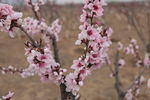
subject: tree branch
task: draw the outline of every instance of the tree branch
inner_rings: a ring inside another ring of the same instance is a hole
[[[31,5],[32,9],[33,12],[37,20],[40,20],[40,17],[34,7],[33,2],[34,1],[30,0]]]
[[[115,76],[114,74],[115,80],[115,86],[118,96],[118,100],[123,100],[123,99],[125,95],[124,91],[122,90],[121,83],[119,75],[119,67],[118,63],[119,59],[119,51],[117,51],[115,59],[115,74],[114,72]]]
[[[56,38],[53,34],[52,39],[52,45],[54,54],[54,58],[56,62],[60,63],[59,54],[59,52],[57,44]]]
[[[136,81],[139,82],[140,80],[140,79],[146,70],[147,68],[145,65],[142,70],[138,73],[137,77],[126,90],[125,93],[127,93],[127,91],[131,89],[136,85]]]
[[[17,25],[17,26],[26,36],[31,42],[34,47],[39,47],[39,45],[37,45],[37,44],[33,38],[27,33],[21,25]]]

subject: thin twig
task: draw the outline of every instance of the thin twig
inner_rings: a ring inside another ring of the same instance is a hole
[[[34,4],[33,6],[33,2],[34,1],[30,0],[30,5],[31,3],[32,10],[37,20],[40,20],[40,17],[35,9]]]
[[[138,50],[136,47],[137,46],[133,43],[130,44],[133,46],[133,50],[135,54],[135,60],[136,58],[138,62],[138,60],[141,61],[143,60],[142,59]],[[143,65],[143,62],[141,62],[140,66],[141,65]]]
[[[22,69],[12,68],[14,69],[7,67],[9,68],[3,67],[0,66],[0,70],[5,73],[9,73],[7,72],[14,73],[22,73],[24,71]]]
[[[148,33],[148,38],[149,36],[148,40],[149,38],[147,48],[147,52],[150,52],[150,12],[148,10],[147,15],[147,21]]]
[[[23,32],[31,42],[33,46],[38,47],[38,46],[35,41],[25,30],[21,25],[16,26],[22,31],[23,31]]]
[[[135,84],[136,86],[136,81],[140,81],[141,76],[143,75],[147,68],[145,65],[142,70],[141,70],[137,76],[137,77],[126,90],[125,93],[128,93],[126,92],[134,87]]]
[[[121,82],[119,74],[119,65],[118,64],[119,58],[120,54],[119,56],[119,52],[117,49],[115,60],[115,73],[114,78],[115,76],[115,87],[118,94],[118,100],[123,100],[124,96],[125,96],[124,92],[121,87]]]
[[[146,43],[146,42],[143,35],[144,35],[141,28],[139,28],[141,27],[137,25],[139,25],[138,18],[137,20],[136,16],[133,11],[132,11],[130,15],[132,17],[130,17],[132,22],[132,26],[133,25],[135,29],[137,34],[145,47]]]
[[[108,59],[106,57],[106,63],[110,71],[113,75],[114,77],[115,73],[112,67],[109,63]]]
[[[124,11],[119,9],[119,11],[123,13],[128,19],[129,24],[131,24],[134,28],[136,31],[136,33],[142,42],[145,48],[146,44],[146,40],[144,39],[144,35],[140,26],[138,25],[140,25],[139,21],[136,16],[134,12],[134,9],[129,9],[125,7],[122,9],[125,9],[125,13]]]

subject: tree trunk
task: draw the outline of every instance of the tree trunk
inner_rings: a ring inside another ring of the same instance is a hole
[[[118,100],[124,100],[124,95],[120,95],[122,94],[118,95]]]
[[[75,96],[70,92],[66,92],[66,86],[63,84],[61,84],[60,87],[61,99],[62,100],[75,100]]]

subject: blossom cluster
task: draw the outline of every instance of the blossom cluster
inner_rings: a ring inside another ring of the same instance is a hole
[[[136,59],[136,66],[140,67],[143,63],[143,61],[141,57],[142,56],[140,56],[138,51],[139,47],[136,40],[135,39],[131,39],[129,44],[127,45],[129,46],[125,46],[120,42],[118,42],[117,47],[117,48],[120,52],[122,50],[125,54],[129,54],[133,55]]]
[[[13,7],[9,5],[5,4],[1,4],[0,2],[0,30],[6,32],[8,32],[11,37],[15,36],[13,34],[13,32],[16,27],[17,23],[20,23],[22,17],[22,13],[17,12],[13,11]]]
[[[35,74],[39,75],[42,81],[44,81],[51,80],[57,84],[63,83],[63,77],[64,77],[63,73],[66,72],[66,69],[64,69],[60,68],[60,64],[56,62],[55,61],[52,56],[50,49],[47,47],[42,48],[44,49],[40,48],[42,49],[36,48],[38,49],[27,48],[26,51],[27,60],[29,64],[29,67],[23,70],[22,77],[26,78],[26,77],[35,75]]]
[[[28,68],[23,70],[19,70],[15,68],[10,66],[7,68],[1,68],[0,66],[0,71],[1,69],[2,73],[6,73],[10,72],[12,73],[19,72],[24,77],[33,76],[31,75],[37,74],[42,78],[40,79],[44,81],[47,80],[52,80],[56,83],[58,84],[63,83],[63,76],[64,78],[63,72],[66,72],[66,69],[62,69],[58,63],[56,63],[50,50],[50,48],[48,45],[44,47],[40,47],[41,44],[36,43],[36,41],[31,41],[34,42],[38,45],[34,46],[32,45],[34,44],[29,42],[25,45],[27,46],[26,51],[27,60],[29,64],[29,66]],[[28,35],[39,34],[39,33],[42,34],[43,38],[47,44],[52,38],[55,38],[58,42],[58,36],[57,36],[61,29],[61,25],[59,25],[59,20],[57,19],[53,22],[51,26],[48,26],[44,21],[40,21],[33,18],[29,17],[23,19],[22,17],[22,13],[20,13],[13,11],[13,7],[9,5],[5,4],[0,4],[0,23],[1,25],[0,30],[3,31],[9,32],[16,27],[20,28],[21,27]],[[10,34],[11,36],[13,35],[11,34]],[[10,20],[10,24],[9,22]]]
[[[58,34],[61,30],[61,25],[59,23],[59,19],[57,19],[54,21],[53,22],[51,26],[48,26],[44,21],[40,21],[30,17],[26,17],[28,18],[24,18],[22,22],[22,26],[26,31],[27,33],[31,35],[38,34],[42,34],[43,38],[46,43],[50,41],[53,37],[54,36],[58,42],[58,39],[59,41]]]
[[[80,87],[81,86],[83,85],[83,81],[85,78],[87,76],[94,70],[101,67],[101,65],[105,63],[107,56],[107,52],[108,48],[110,45],[111,44],[110,37],[112,33],[112,29],[110,28],[104,29],[103,27],[99,27],[98,24],[92,22],[93,18],[102,16],[103,14],[103,10],[102,6],[107,4],[102,0],[85,0],[85,4],[83,10],[83,12],[80,18],[80,20],[81,24],[79,28],[80,28],[81,32],[78,36],[78,40],[76,42],[77,46],[78,45],[84,44],[86,46],[84,55],[82,56],[78,59],[73,61],[73,65],[70,67],[75,70],[74,71],[74,72],[67,75],[65,81],[67,82],[65,83],[67,88],[66,89],[67,92],[71,92],[74,94],[72,95],[77,95]]]
[[[14,92],[9,91],[9,92],[6,96],[2,96],[2,98],[0,100],[11,100],[11,99],[14,94]]]
[[[140,87],[144,82],[145,80],[143,76],[141,76],[140,79],[136,80],[134,83],[133,87],[128,90],[125,96],[126,100],[135,100],[138,95],[139,95],[140,91]]]
[[[125,60],[122,58],[121,57],[118,61],[118,66],[121,67],[125,65]]]
[[[122,50],[126,53],[124,54],[130,54],[134,55],[137,60],[136,65],[139,66],[144,66],[142,67],[143,69],[140,73],[139,71],[139,76],[137,76],[135,80],[131,86],[128,90],[125,96],[126,100],[132,100],[137,99],[135,98],[139,95],[140,91],[140,88],[142,84],[143,86],[144,80],[145,80],[143,75],[146,68],[148,68],[150,65],[150,57],[148,53],[145,53],[145,54],[144,58],[141,57],[138,51],[139,47],[137,44],[136,40],[135,39],[131,39],[130,44],[126,47],[120,42],[118,42],[118,44],[117,48],[119,51]],[[147,87],[150,88],[150,79],[148,79],[147,83]],[[121,62],[119,63],[124,64],[125,61],[120,61],[120,58],[118,62]]]
[[[52,40],[50,39],[55,38],[57,42],[59,39],[58,35],[60,32],[62,27],[59,23],[59,19],[57,19],[53,21],[51,25],[51,26],[48,27],[44,35],[43,36],[44,41],[47,43],[50,41],[48,40]]]
[[[44,32],[45,29],[46,31],[48,27],[46,23],[45,22],[41,22],[31,17],[26,17],[28,18],[24,18],[22,22],[22,27],[25,29],[27,33],[31,35],[36,34],[38,34]]]
[[[0,70],[2,74],[11,73],[11,74],[18,73],[22,73],[22,70],[20,70],[12,66],[7,66],[9,67],[0,67]]]
[[[148,53],[146,53],[144,59],[144,65],[148,67],[150,66],[150,57]]]
[[[131,39],[129,45],[125,47],[121,42],[118,42],[118,50],[122,50],[127,54],[131,54],[135,55],[135,50],[133,49],[139,49],[139,45],[138,47],[137,42],[135,39]]]
[[[149,78],[147,82],[147,86],[150,90],[150,79]]]

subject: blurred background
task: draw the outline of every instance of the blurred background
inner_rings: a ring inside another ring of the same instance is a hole
[[[44,1],[53,2],[57,2],[55,3],[60,4],[73,3],[83,3],[83,0],[46,0]],[[0,2],[3,2],[11,4],[19,4],[19,5],[24,3],[24,0],[0,0]],[[150,0],[105,0],[108,2],[143,2],[148,1]],[[32,0],[35,1],[37,0]]]
[[[144,55],[144,50],[146,49],[143,45],[143,40],[147,45],[150,44],[149,39],[150,41],[150,5],[149,1],[145,0],[107,0],[108,6],[104,7],[105,11],[104,12],[104,16],[99,20],[104,24],[112,28],[114,31],[112,38],[113,45],[110,48],[109,55],[113,61],[116,49],[116,42],[120,41],[128,45],[130,37],[137,39],[140,46],[141,55]],[[50,24],[54,20],[58,18],[60,19],[62,26],[62,30],[59,36],[60,40],[58,43],[59,50],[59,54],[61,59],[62,66],[69,69],[73,61],[73,59],[77,59],[83,52],[83,47],[76,46],[74,45],[77,38],[78,33],[80,32],[78,28],[80,24],[79,20],[83,3],[82,5],[82,0],[47,0],[46,6],[42,6],[40,12],[43,18],[45,18],[47,23]],[[12,100],[59,100],[59,88],[53,82],[42,83],[37,76],[28,78],[23,80],[18,74],[14,75],[10,74],[4,75],[0,74],[0,96],[7,94],[10,90],[16,92]],[[101,69],[94,71],[92,75],[88,77],[85,81],[85,85],[82,87],[80,92],[81,96],[81,100],[117,100],[117,96],[114,87],[114,82],[113,78],[110,78],[110,72],[107,66],[103,66]],[[25,47],[24,42],[28,39],[24,35],[20,34],[22,32],[18,32],[15,38],[11,38],[5,33],[0,32],[0,66],[6,66],[10,65],[14,66],[18,68],[24,68],[28,66],[26,59],[24,55],[25,51],[24,50]],[[121,70],[122,84],[126,87],[134,80],[135,76],[140,69],[136,67],[134,57],[130,56],[126,56],[125,58],[128,63]],[[1,3],[7,3],[13,5],[15,10],[23,12],[25,17],[29,16],[34,17],[32,12],[30,8],[24,6],[24,0],[0,0]],[[150,100],[150,91],[144,85],[142,88],[138,100]],[[145,78],[149,78],[149,72],[145,72]],[[36,36],[33,38],[37,38]]]

